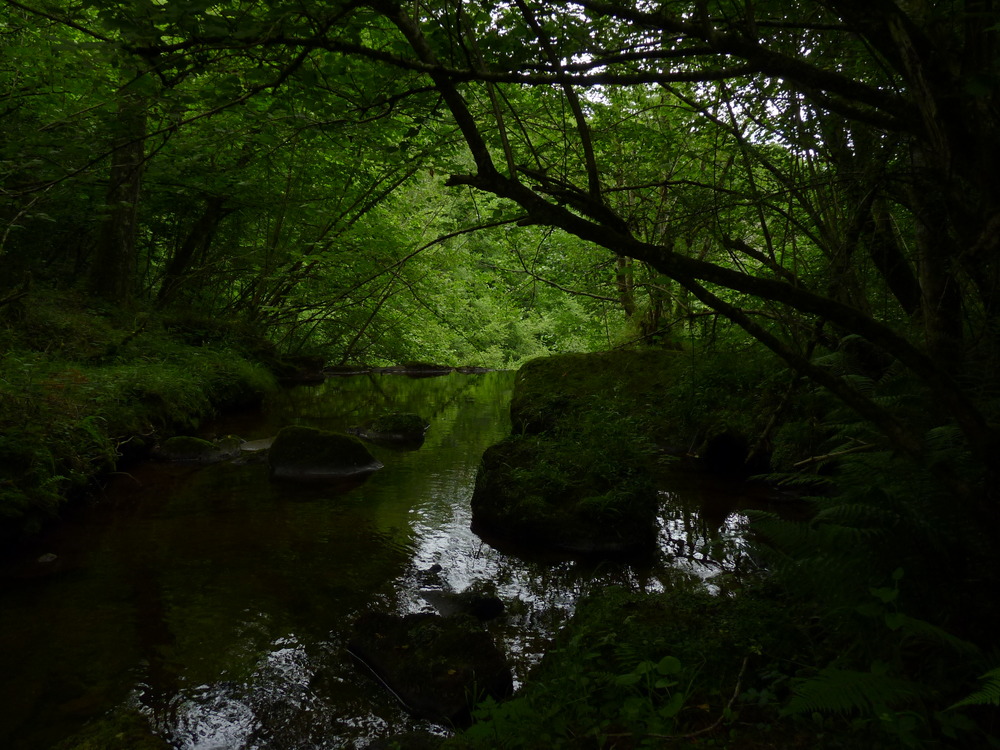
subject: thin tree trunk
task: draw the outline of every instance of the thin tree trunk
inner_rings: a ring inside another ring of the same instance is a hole
[[[123,89],[118,96],[116,131],[106,201],[108,213],[101,224],[87,279],[87,288],[90,293],[126,307],[132,303],[136,285],[138,220],[139,205],[145,156],[144,141],[147,119],[142,97]]]
[[[207,199],[205,207],[201,215],[192,226],[184,240],[167,265],[164,277],[157,296],[157,306],[162,307],[168,304],[183,284],[191,269],[192,262],[199,249],[204,257],[222,220],[236,209],[225,207],[226,198],[222,196],[212,196]]]

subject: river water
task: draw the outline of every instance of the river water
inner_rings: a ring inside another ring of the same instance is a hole
[[[389,374],[331,378],[321,385],[295,387],[276,394],[259,411],[226,417],[205,429],[250,440],[267,438],[289,423],[341,430],[389,411],[416,412],[432,422],[423,446],[410,452],[371,447],[385,467],[348,492],[270,482],[265,465],[200,465],[149,461],[111,479],[101,498],[43,537],[29,555],[0,569],[0,748],[44,750],[103,716],[127,710],[144,714],[156,732],[180,750],[266,750],[363,747],[369,739],[415,728],[446,731],[409,717],[389,694],[344,652],[351,621],[364,611],[429,612],[435,592],[491,581],[507,604],[508,615],[488,626],[510,656],[517,683],[536,661],[581,594],[611,583],[653,592],[679,571],[718,586],[719,575],[745,564],[741,489],[676,480],[665,490],[660,549],[655,559],[639,565],[527,558],[498,551],[470,532],[469,500],[481,452],[508,433],[512,372],[418,378]]]

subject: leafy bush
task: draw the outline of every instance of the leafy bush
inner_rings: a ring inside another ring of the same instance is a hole
[[[190,347],[169,337],[153,318],[127,319],[129,328],[122,328],[113,317],[88,310],[78,299],[41,292],[22,308],[16,321],[0,321],[0,331],[11,344],[0,360],[0,541],[9,542],[21,533],[37,531],[41,524],[57,515],[60,506],[96,476],[114,467],[123,442],[158,431],[192,427],[223,405],[258,398],[274,384],[269,371],[224,348]]]
[[[790,646],[796,637],[777,603],[762,598],[715,598],[691,582],[677,581],[672,590],[653,596],[612,587],[583,600],[556,643],[529,677],[524,689],[508,703],[482,703],[477,714],[478,722],[445,746],[461,748],[499,748],[658,747],[703,735],[711,738],[719,727],[733,728],[741,710],[740,698],[753,685],[768,685],[769,651]],[[764,695],[763,686],[753,696]]]

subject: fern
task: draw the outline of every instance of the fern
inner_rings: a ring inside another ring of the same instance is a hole
[[[895,514],[884,508],[864,503],[838,503],[828,505],[817,512],[813,519],[813,524],[835,524],[855,529],[884,530],[896,518]]]
[[[985,681],[982,687],[968,696],[949,707],[951,709],[973,705],[1000,705],[1000,668],[996,668],[981,676],[980,679]]]
[[[820,671],[816,677],[804,681],[793,687],[794,696],[782,712],[786,715],[808,713],[878,713],[886,707],[910,702],[919,696],[923,689],[918,684],[877,671],[865,672],[827,667]]]
[[[979,653],[979,649],[976,645],[953,634],[942,628],[924,620],[912,617],[902,612],[892,612],[885,615],[886,624],[892,629],[900,631],[910,637],[923,643],[938,645],[949,648],[958,654],[967,655],[973,655]],[[996,672],[1000,675],[1000,668]]]

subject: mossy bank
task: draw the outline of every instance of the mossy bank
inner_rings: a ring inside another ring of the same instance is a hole
[[[95,478],[115,468],[123,458],[144,454],[157,440],[194,427],[220,409],[258,401],[277,384],[273,373],[260,362],[276,359],[264,340],[236,325],[217,320],[204,321],[103,308],[71,294],[34,290],[28,297],[0,311],[0,555],[59,516],[69,500],[82,494]]]

